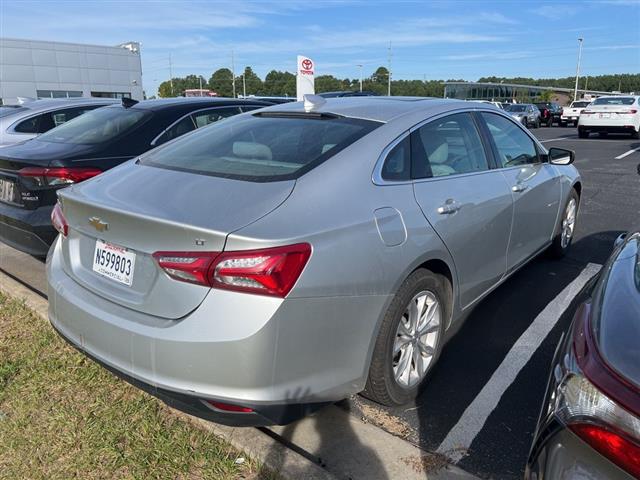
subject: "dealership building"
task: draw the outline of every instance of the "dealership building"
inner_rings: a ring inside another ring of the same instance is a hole
[[[14,103],[18,97],[41,98],[96,97],[118,98],[127,97],[139,100],[143,99],[141,58],[139,43],[131,42],[115,46],[102,46],[71,43],[0,38],[0,103]]]

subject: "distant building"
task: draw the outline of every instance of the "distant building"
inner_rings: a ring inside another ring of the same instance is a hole
[[[567,88],[562,88],[524,85],[499,83],[459,82],[445,82],[444,97],[467,100],[485,100],[511,103],[515,101],[520,103],[537,102],[541,94],[546,91],[551,91],[555,94],[552,100],[562,104],[567,104],[574,90]],[[578,89],[578,96],[588,95],[592,96],[611,95],[613,92],[607,92]]]
[[[143,99],[141,58],[139,43],[134,42],[126,43],[116,46],[100,46],[70,43],[0,38],[0,102],[10,103],[18,97],[46,98],[93,97],[122,98],[127,97],[139,100]]]

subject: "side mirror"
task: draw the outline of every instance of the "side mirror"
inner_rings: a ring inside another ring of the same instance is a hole
[[[575,159],[575,153],[571,150],[554,147],[549,148],[548,159],[551,164],[558,165],[568,165],[573,163]]]

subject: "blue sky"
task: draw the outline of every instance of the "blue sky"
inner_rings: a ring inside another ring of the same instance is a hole
[[[248,64],[262,77],[272,69],[295,71],[296,54],[308,55],[316,61],[316,74],[331,74],[341,77],[358,78],[361,63],[364,76],[370,75],[379,65],[386,65],[390,40],[392,48],[392,71],[395,79],[476,79],[483,76],[561,77],[575,75],[578,37],[584,37],[582,71],[584,75],[615,73],[640,73],[640,0],[510,1],[359,1],[283,0],[278,2],[236,1],[56,1],[0,0],[0,36],[7,37],[112,45],[128,41],[142,42],[143,83],[148,95],[155,94],[158,84],[169,77],[169,55],[172,59],[174,77],[194,73],[208,77],[215,69],[231,66],[231,51],[235,57],[236,73]]]

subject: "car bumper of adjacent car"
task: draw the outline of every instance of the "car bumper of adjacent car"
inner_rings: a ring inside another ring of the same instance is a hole
[[[640,120],[636,117],[632,115],[622,115],[612,114],[607,118],[603,118],[598,114],[582,115],[579,124],[579,128],[595,132],[606,131],[604,132],[619,133],[632,133],[640,130]]]
[[[52,227],[50,217],[53,206],[45,206],[30,210],[16,206],[4,203],[0,203],[0,241],[22,251],[32,255],[44,257],[47,253],[51,244],[56,238],[57,234],[56,230]]]
[[[47,264],[50,323],[67,341],[125,379],[182,410],[221,423],[236,425],[284,424],[304,415],[321,404],[338,400],[363,389],[366,378],[371,344],[377,320],[388,301],[388,296],[300,298],[277,299],[270,297],[212,290],[199,307],[179,320],[159,319],[113,303],[86,289],[70,277],[62,268],[60,246],[58,241],[50,252]],[[252,409],[253,413],[233,413],[216,411],[207,400]]]

